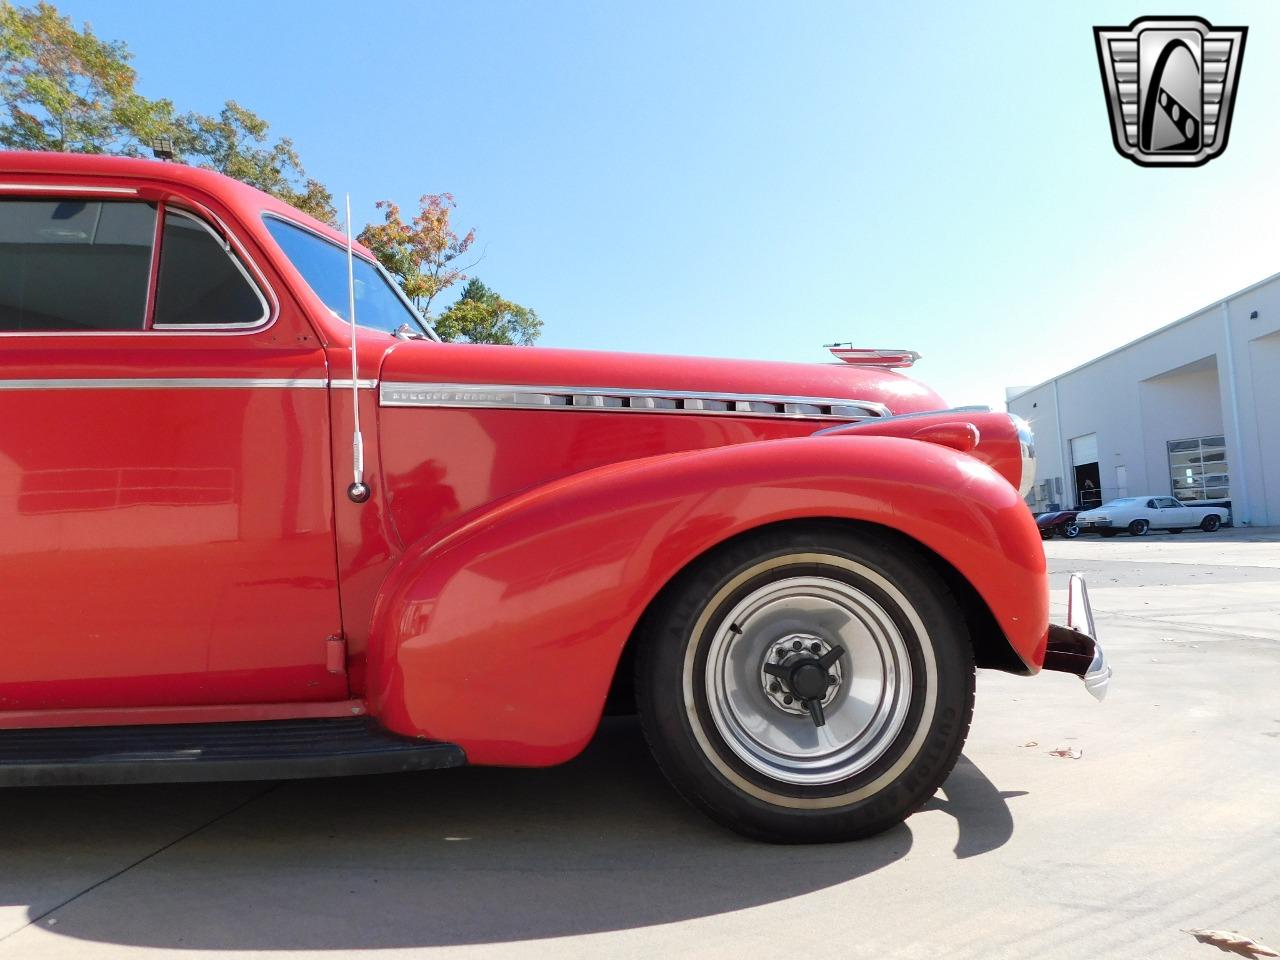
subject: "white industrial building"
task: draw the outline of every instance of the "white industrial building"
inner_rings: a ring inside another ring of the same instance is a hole
[[[1171,495],[1190,503],[1230,503],[1235,525],[1280,525],[1280,277],[1280,273],[1041,384],[1008,389],[1008,409],[1029,421],[1036,435],[1037,483],[1026,499],[1034,511],[1093,505],[1118,496]]]

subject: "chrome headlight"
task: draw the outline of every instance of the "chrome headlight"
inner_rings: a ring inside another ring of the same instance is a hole
[[[1021,458],[1021,474],[1018,486],[1019,495],[1025,497],[1031,490],[1034,485],[1036,477],[1036,470],[1034,436],[1029,424],[1022,418],[1016,415],[1008,414],[1009,418],[1016,432],[1020,448]]]

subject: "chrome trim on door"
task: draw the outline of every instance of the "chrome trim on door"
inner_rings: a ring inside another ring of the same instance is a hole
[[[498,385],[493,384],[382,382],[379,405],[389,407],[485,408],[594,411],[832,420],[850,420],[888,417],[890,409],[875,401],[827,398],[584,386]]]
[[[263,389],[327,388],[329,380],[321,378],[69,378],[65,379],[0,379],[0,390],[57,390],[80,389]]]

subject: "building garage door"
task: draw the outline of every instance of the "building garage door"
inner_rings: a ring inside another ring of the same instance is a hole
[[[1070,448],[1078,506],[1088,508],[1100,505],[1102,500],[1099,466],[1098,448],[1096,432],[1070,439]]]

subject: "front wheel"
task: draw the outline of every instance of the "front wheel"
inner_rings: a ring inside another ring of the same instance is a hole
[[[897,824],[926,802],[950,772],[962,748],[973,710],[974,659],[960,610],[922,551],[896,536],[817,524],[780,527],[745,536],[718,549],[673,583],[648,617],[637,658],[637,697],[644,733],[661,768],[679,792],[717,821],[748,836],[776,842],[824,842],[866,837]]]
[[[1207,532],[1213,532],[1219,529],[1221,521],[1217,515],[1209,515],[1204,518],[1199,526],[1201,530]]]
[[[1134,537],[1143,536],[1147,534],[1149,530],[1149,522],[1144,519],[1136,519],[1129,524],[1127,529],[1129,534]]]
[[[1070,539],[1078,538],[1081,532],[1079,526],[1075,523],[1070,523],[1060,528],[1060,531],[1065,538]]]

